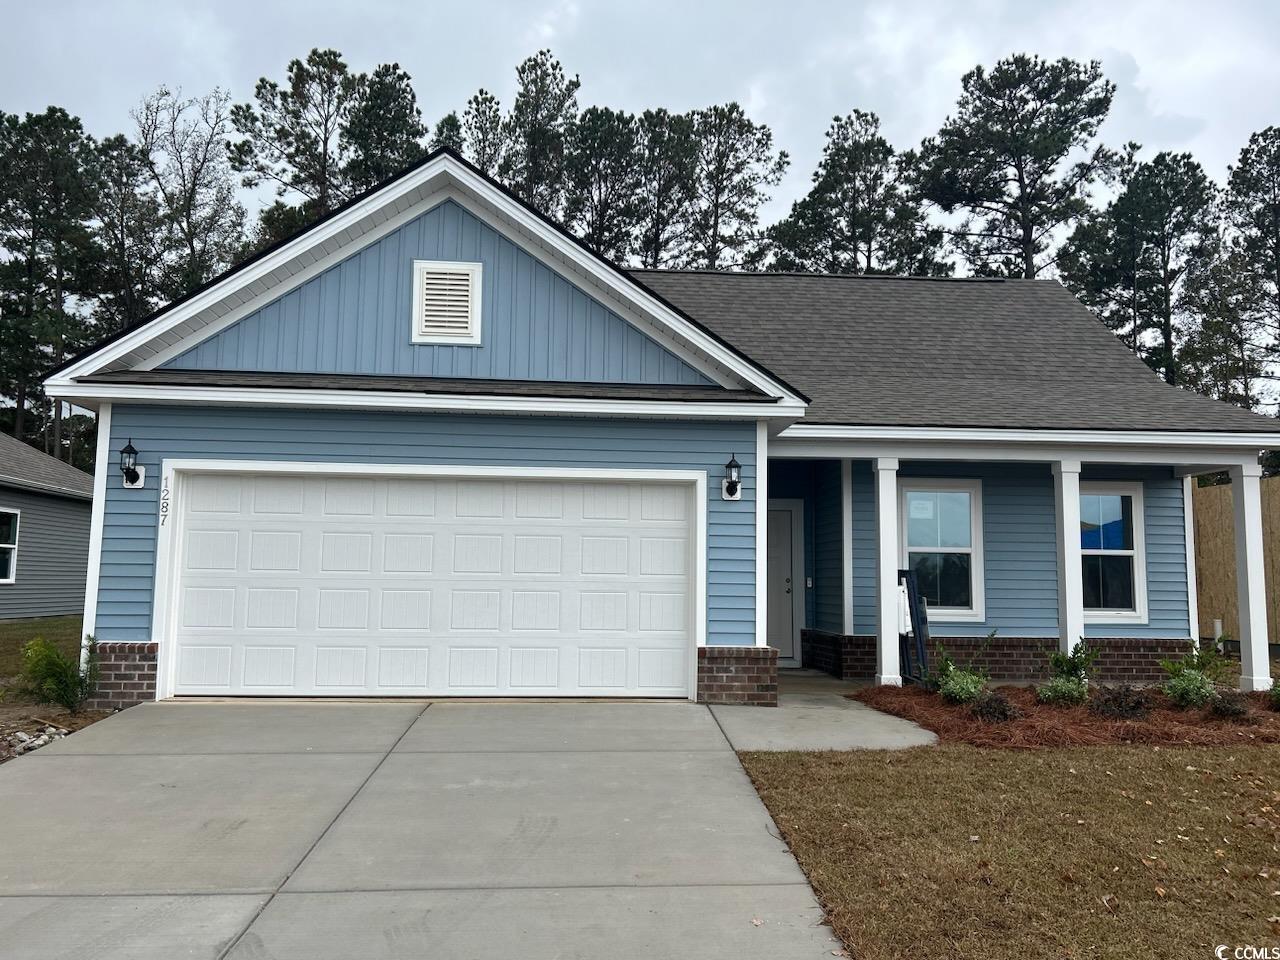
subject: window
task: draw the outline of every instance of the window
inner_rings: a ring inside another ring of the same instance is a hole
[[[413,273],[413,315],[412,342],[426,344],[480,345],[481,340],[481,284],[482,264],[438,261],[415,261]]]
[[[18,536],[20,515],[19,511],[0,508],[0,583],[14,583],[16,578]]]
[[[1083,587],[1083,603],[1086,619],[1104,622],[1146,619],[1145,600],[1145,563],[1143,554],[1142,489],[1140,484],[1093,483],[1081,485],[1080,516],[1080,534]]]
[[[984,619],[981,499],[981,482],[974,480],[931,480],[904,484],[902,488],[902,552],[905,566],[915,572],[922,593],[928,602],[930,618],[943,621],[980,621]]]

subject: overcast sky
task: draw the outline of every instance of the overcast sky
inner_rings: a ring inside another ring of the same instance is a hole
[[[792,167],[768,214],[775,217],[804,191],[831,116],[857,107],[879,113],[885,133],[899,147],[911,146],[935,130],[956,101],[963,72],[1016,51],[1099,60],[1119,88],[1104,138],[1115,146],[1133,138],[1145,145],[1147,156],[1159,149],[1190,150],[1219,181],[1251,132],[1280,122],[1280,4],[1261,0],[1044,3],[1026,0],[975,2],[708,2],[697,0],[594,3],[584,0],[434,2],[430,0],[219,0],[207,3],[130,0],[26,0],[8,5],[0,47],[0,110],[34,112],[54,103],[81,117],[90,133],[100,136],[130,129],[128,110],[162,82],[194,95],[220,85],[244,102],[260,75],[282,80],[286,62],[316,46],[338,48],[357,71],[396,60],[411,73],[424,115],[432,123],[483,85],[508,103],[514,86],[514,64],[541,47],[549,47],[583,84],[578,101],[637,110],[656,105],[680,110],[736,99],[793,155]]]

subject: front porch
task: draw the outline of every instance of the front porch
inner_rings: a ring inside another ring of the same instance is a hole
[[[835,456],[867,445],[789,440],[785,435],[769,445],[766,603],[768,644],[778,650],[779,666],[814,668],[846,680],[900,684],[898,570],[914,569],[928,603],[933,655],[940,646],[958,662],[977,666],[998,682],[1044,679],[1052,652],[1068,649],[1082,637],[1102,648],[1095,675],[1103,682],[1156,683],[1164,677],[1158,661],[1179,656],[1198,638],[1191,491],[1196,474],[1229,468],[1236,491],[1237,561],[1241,616],[1241,687],[1249,691],[1271,686],[1264,598],[1259,467],[1236,451],[1075,449],[1050,455],[1005,444],[963,449],[956,445],[900,445],[899,456]]]

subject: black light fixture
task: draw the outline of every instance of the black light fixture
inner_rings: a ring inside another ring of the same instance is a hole
[[[725,496],[729,498],[736,498],[739,493],[741,481],[741,465],[734,454],[725,466],[726,474],[724,489]]]
[[[137,466],[137,451],[130,438],[127,444],[120,452],[120,469],[126,485],[135,485],[139,482],[140,476]]]

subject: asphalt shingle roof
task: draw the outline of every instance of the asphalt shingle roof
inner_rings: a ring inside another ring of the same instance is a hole
[[[93,476],[44,453],[27,444],[8,435],[0,433],[0,485],[10,484],[26,488],[41,490],[78,498],[91,498],[93,491]]]
[[[942,279],[700,271],[634,271],[637,280],[812,398],[803,422],[821,424],[1211,432],[1280,432],[1280,421],[1164,384],[1057,281]]]

